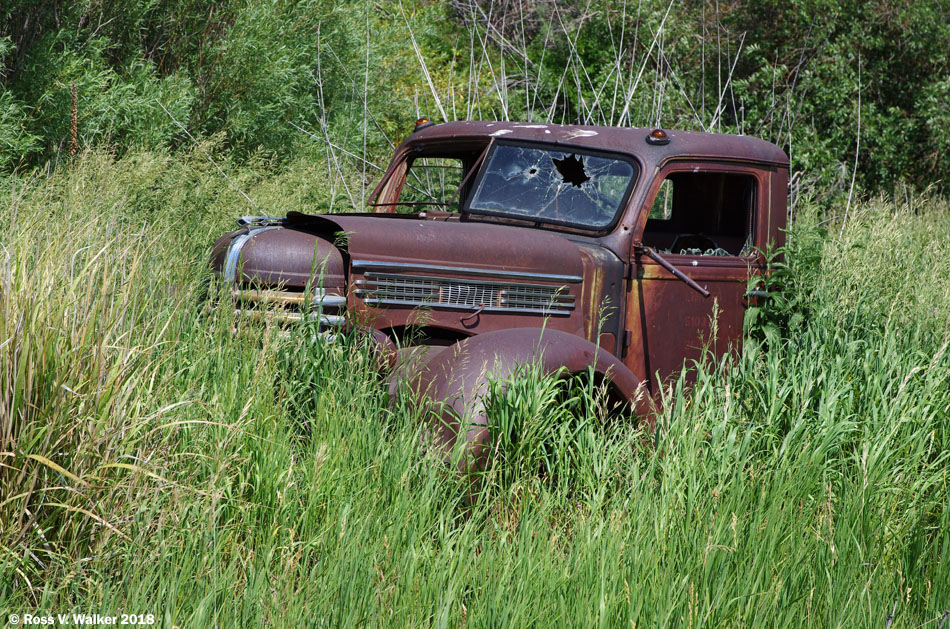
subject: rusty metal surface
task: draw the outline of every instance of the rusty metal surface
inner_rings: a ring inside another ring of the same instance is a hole
[[[521,367],[537,363],[544,374],[579,374],[592,367],[595,374],[605,379],[616,395],[638,409],[643,416],[647,413],[648,401],[638,378],[611,354],[576,336],[555,330],[534,328],[501,330],[477,336],[425,357],[417,373],[409,375],[411,391],[421,403],[427,404],[432,443],[448,462],[457,444],[463,450],[459,465],[462,470],[481,467],[486,463],[489,436],[487,398],[493,381],[502,387]]]
[[[603,232],[582,233],[563,226],[511,222],[438,210],[421,214],[361,213],[320,216],[291,213],[283,223],[250,224],[219,239],[212,250],[212,266],[235,283],[236,294],[245,302],[255,302],[250,286],[283,294],[262,293],[258,302],[298,303],[287,291],[299,291],[321,274],[322,298],[332,297],[320,315],[343,316],[340,300],[345,296],[345,319],[366,326],[388,364],[400,363],[400,378],[422,366],[415,385],[448,404],[440,426],[458,428],[459,418],[479,416],[487,372],[502,379],[526,361],[541,360],[547,372],[563,367],[576,373],[590,364],[613,375],[614,385],[627,397],[644,381],[655,395],[665,379],[707,351],[718,357],[741,342],[746,280],[762,270],[762,255],[724,257],[663,253],[659,261],[641,253],[650,207],[664,177],[674,172],[738,173],[756,182],[750,245],[761,248],[784,243],[788,159],[778,147],[755,138],[668,130],[669,144],[652,146],[645,141],[650,130],[496,122],[454,122],[421,128],[399,146],[373,198],[383,204],[397,203],[412,156],[459,154],[473,167],[489,144],[514,140],[629,154],[640,164],[639,175],[614,225]],[[448,346],[396,351],[391,339],[414,327],[425,331],[422,343]],[[481,423],[464,435],[474,455],[480,456],[486,429]],[[438,429],[443,449],[455,441],[453,434]],[[691,281],[710,293],[708,300],[688,285]]]
[[[688,286],[706,298],[710,297],[711,293],[704,287],[699,285],[694,279],[685,274],[659,254],[651,247],[641,247],[637,249],[648,257],[653,260],[678,279],[682,280]]]
[[[642,274],[633,281],[629,297],[633,305],[628,315],[628,324],[640,346],[630,353],[628,364],[634,372],[642,375],[650,384],[652,392],[656,392],[664,379],[677,373],[683,365],[699,360],[707,347],[714,355],[722,356],[733,343],[740,341],[744,314],[743,301],[748,270],[746,266],[718,267],[711,268],[684,266],[691,269],[690,275],[712,294],[707,299],[657,264],[644,264],[640,267]]]
[[[334,215],[324,217],[337,224],[346,236],[346,247],[352,259],[423,263],[490,270],[538,272],[563,275],[579,276],[582,271],[577,246],[554,233],[513,226],[479,223],[467,223],[399,218],[368,214],[364,215]]]
[[[585,337],[588,309],[575,307],[582,301],[581,287],[593,285],[587,276],[604,271],[599,265],[585,265],[581,247],[557,234],[516,226],[393,218],[388,215],[333,215],[319,218],[335,225],[346,237],[345,247],[350,264],[348,279],[348,306],[357,320],[372,322],[377,329],[390,330],[407,326],[433,326],[467,336],[498,330],[523,327],[539,327],[552,310],[557,313],[548,320],[549,327]],[[445,280],[455,278],[457,287],[485,287],[480,300],[460,300],[450,303],[433,298],[431,293],[423,293],[427,285],[439,283],[448,288],[453,287]],[[541,292],[546,289],[557,296],[551,298],[551,308],[499,307],[493,300],[512,302],[511,293],[530,290]],[[418,304],[406,299],[406,304],[382,303],[377,291],[381,275],[405,290],[420,293]],[[306,229],[306,217],[296,217],[290,225]],[[571,308],[556,305],[570,303]]]
[[[575,242],[581,252],[584,280],[582,292],[583,294],[584,336],[587,340],[597,343],[612,354],[618,355],[617,339],[621,338],[623,306],[621,298],[624,286],[624,261],[605,248],[594,243]]]
[[[323,288],[344,287],[346,271],[340,251],[329,242],[306,232],[278,227],[260,229],[251,232],[251,236],[240,252],[240,267],[244,279],[270,286],[282,284],[289,287],[303,288],[313,277]]]
[[[745,136],[666,130],[670,143],[660,146],[650,145],[645,141],[651,129],[529,123],[458,121],[431,126],[412,134],[407,140],[406,145],[415,146],[434,141],[450,140],[456,142],[479,140],[486,141],[491,138],[540,142],[550,142],[601,150],[624,152],[638,157],[648,164],[660,164],[671,158],[709,158],[764,163],[787,166],[788,159],[784,152],[773,144],[757,138]]]

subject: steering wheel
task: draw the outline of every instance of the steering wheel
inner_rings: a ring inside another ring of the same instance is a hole
[[[684,249],[699,249],[705,251],[711,249],[720,249],[719,245],[711,238],[701,233],[694,233],[692,234],[679,234],[670,246],[670,252],[676,253]]]

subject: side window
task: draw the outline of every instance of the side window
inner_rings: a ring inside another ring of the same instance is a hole
[[[457,210],[460,195],[455,195],[464,174],[464,164],[462,158],[452,157],[417,157],[411,160],[399,200],[400,205],[408,204],[407,210],[413,212],[425,210],[427,206],[440,206],[446,210]],[[450,199],[452,208],[448,206]]]
[[[756,201],[756,178],[748,174],[712,172],[676,172],[669,175],[663,182],[651,207],[643,238],[644,244],[666,253],[709,256],[745,256],[754,254],[752,238],[754,212]]]
[[[649,216],[649,220],[669,221],[672,215],[673,183],[669,178],[663,181],[652,206]]]

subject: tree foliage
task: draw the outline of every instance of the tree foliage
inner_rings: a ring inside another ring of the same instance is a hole
[[[950,150],[947,100],[950,95],[950,5],[942,0],[884,2],[849,0],[751,1],[684,3],[612,0],[404,0],[389,2],[307,0],[274,2],[177,0],[9,0],[0,11],[0,168],[29,167],[57,157],[70,143],[73,88],[76,92],[78,144],[175,148],[194,137],[224,133],[225,146],[247,154],[258,149],[280,156],[294,155],[308,139],[294,125],[351,149],[381,155],[406,132],[418,112],[438,118],[504,118],[703,129],[757,135],[778,143],[791,155],[794,170],[824,181],[832,191],[846,189],[852,177],[866,190],[890,190],[900,182],[946,189],[939,159]]]

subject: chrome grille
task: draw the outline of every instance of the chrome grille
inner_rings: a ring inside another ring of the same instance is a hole
[[[440,286],[439,295],[439,303],[444,304],[463,305],[471,307],[478,307],[483,305],[487,307],[496,307],[499,302],[500,289],[498,285],[469,285],[459,282],[448,282]]]
[[[338,294],[328,293],[322,289],[313,289],[307,293],[281,289],[234,288],[231,293],[235,304],[235,314],[253,319],[274,321],[283,324],[305,321],[319,321],[321,327],[337,328],[345,324],[343,313],[346,305],[346,298]]]
[[[263,285],[244,283],[239,270],[242,249],[257,234],[279,228],[284,219],[269,217],[242,217],[238,223],[247,226],[247,232],[236,236],[228,247],[221,273],[223,279],[231,288],[231,295],[235,316],[275,322],[284,325],[304,321],[318,321],[321,328],[337,329],[345,324],[346,296],[315,287],[305,290],[288,288],[283,285]]]
[[[388,305],[421,306],[470,310],[482,307],[484,312],[525,313],[552,315],[570,315],[574,308],[575,296],[568,293],[567,286],[515,283],[441,277],[423,276],[389,273],[367,272],[364,279],[356,280],[356,294],[368,305]]]

